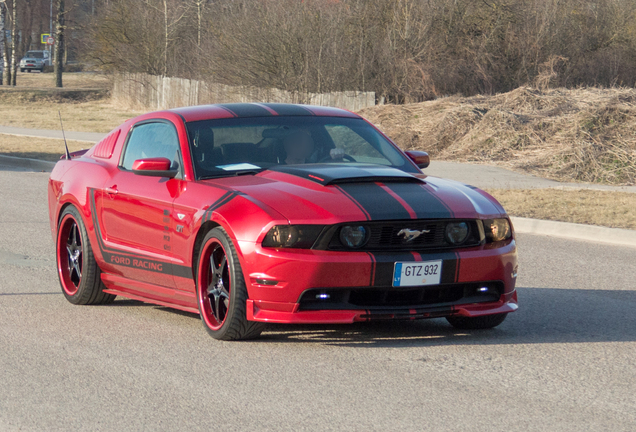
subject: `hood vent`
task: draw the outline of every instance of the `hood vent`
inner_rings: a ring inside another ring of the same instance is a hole
[[[423,180],[403,171],[395,168],[376,165],[356,164],[309,164],[305,165],[280,165],[270,168],[269,170],[297,176],[305,179],[310,180],[325,186],[332,185],[349,183],[396,182],[406,182],[423,183]]]

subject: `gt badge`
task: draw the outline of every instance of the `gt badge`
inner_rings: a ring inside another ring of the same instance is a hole
[[[420,236],[422,234],[428,233],[431,231],[429,230],[421,230],[401,229],[397,234],[398,236],[402,235],[404,236],[403,240],[407,243],[412,241],[416,238]]]

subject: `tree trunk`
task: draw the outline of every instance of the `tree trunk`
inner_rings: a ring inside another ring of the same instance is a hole
[[[164,25],[165,33],[164,56],[164,62],[163,75],[167,77],[168,63],[168,54],[169,38],[168,15],[167,0],[163,0],[164,8]]]
[[[8,53],[8,49],[7,42],[5,37],[6,21],[6,16],[7,8],[5,0],[0,0],[0,42],[2,49],[3,72],[2,83],[4,85],[10,85],[11,79],[11,73],[9,60]]]
[[[56,32],[54,50],[54,64],[55,86],[60,88],[63,87],[62,80],[64,44],[64,34],[65,30],[64,19],[64,0],[57,0]]]
[[[11,43],[11,85],[16,87],[17,65],[16,61],[17,51],[17,25],[17,0],[13,0],[12,16]]]
[[[203,0],[199,0],[196,2],[197,8],[198,25],[197,30],[197,46],[200,47],[201,43],[202,18],[203,8]]]

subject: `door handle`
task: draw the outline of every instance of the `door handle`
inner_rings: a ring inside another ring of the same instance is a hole
[[[118,192],[117,186],[115,185],[111,186],[113,187],[109,187],[105,188],[106,193],[107,193],[110,195],[116,195]]]

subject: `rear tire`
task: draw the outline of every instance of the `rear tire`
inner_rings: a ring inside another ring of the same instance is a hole
[[[212,337],[219,340],[241,340],[257,338],[263,330],[264,324],[247,320],[246,313],[247,290],[241,267],[236,250],[231,240],[223,228],[217,227],[208,232],[203,241],[197,261],[197,270],[196,274],[198,306],[201,318],[205,328]]]
[[[446,317],[447,321],[454,327],[460,329],[491,329],[503,323],[508,314],[504,313],[505,314],[494,314],[475,317],[453,316]]]
[[[101,271],[95,260],[86,229],[79,212],[72,204],[66,208],[60,217],[56,246],[56,259],[58,275],[63,293],[68,301],[77,305],[90,305],[107,304],[113,302],[116,296],[103,292],[104,286],[101,280]]]

